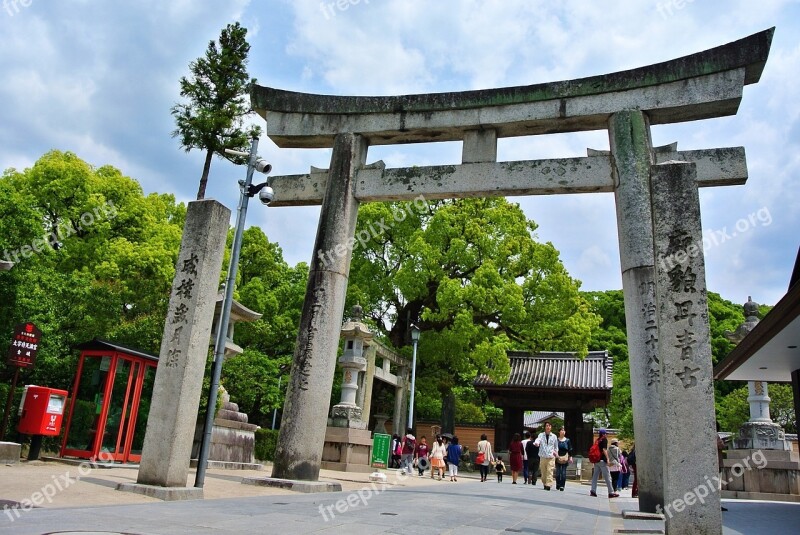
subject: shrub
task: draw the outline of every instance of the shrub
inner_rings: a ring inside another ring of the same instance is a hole
[[[260,461],[273,461],[275,456],[279,430],[263,429],[258,429],[255,433],[255,458]]]

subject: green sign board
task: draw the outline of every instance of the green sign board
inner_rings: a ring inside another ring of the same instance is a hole
[[[389,455],[391,436],[387,434],[381,434],[377,433],[373,435],[373,441],[371,461],[371,466],[377,468],[388,468]]]

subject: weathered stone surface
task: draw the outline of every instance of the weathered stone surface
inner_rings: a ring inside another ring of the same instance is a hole
[[[480,130],[471,130],[464,132],[462,152],[462,163],[493,162],[497,161],[497,134],[495,130],[491,129],[484,129]]]
[[[144,495],[165,501],[178,501],[203,499],[203,489],[196,487],[168,487],[135,483],[118,483],[116,490]]]
[[[214,200],[189,202],[181,247],[166,320],[137,482],[141,484],[168,487],[182,487],[186,485],[191,451],[208,348],[227,231],[230,219],[230,210]]]
[[[285,402],[272,476],[278,478],[314,481],[318,479],[327,420],[329,399],[334,373],[358,207],[354,194],[355,170],[364,165],[367,148],[365,140],[358,135],[342,134],[337,137],[331,160],[331,176],[322,208],[296,346],[290,382]]]
[[[410,201],[422,196],[428,199],[498,196],[566,194],[600,192],[614,192],[615,184],[609,151],[593,151],[588,157],[564,158],[506,162],[466,162],[460,165],[424,166],[405,168],[386,168],[382,161],[359,170],[356,176],[356,197],[360,202],[383,201]],[[743,146],[704,150],[655,152],[655,163],[678,160],[696,163],[698,167],[697,183],[699,187],[744,184],[747,178],[746,159]],[[270,177],[277,195],[271,206],[321,205],[327,182],[328,170],[312,168],[311,174]]]
[[[17,464],[20,462],[21,444],[10,442],[0,442],[0,464]]]
[[[694,178],[696,171],[694,164],[670,163],[651,167],[652,207],[652,222],[655,245],[656,300],[658,320],[658,356],[661,362],[662,416],[664,452],[664,509],[669,534],[722,534],[719,494],[712,479],[718,472],[709,320],[708,316],[699,196]],[[704,500],[697,500],[702,492]],[[676,444],[681,452],[676,455]]]
[[[617,185],[615,193],[625,307],[634,423],[634,428],[637,438],[637,476],[639,480],[639,506],[641,511],[655,513],[657,505],[663,503],[663,452],[660,404],[660,365],[657,359],[655,343],[658,339],[655,303],[653,240],[651,224],[649,173],[652,159],[650,134],[646,116],[637,110],[615,114],[609,124],[610,147]]]
[[[736,113],[743,85],[758,82],[769,52],[773,29],[713,49],[670,61],[631,70],[574,80],[497,89],[390,97],[363,97],[312,95],[254,86],[251,96],[252,106],[270,123],[269,136],[280,147],[330,147],[339,132],[358,132],[367,137],[371,145],[464,139],[464,132],[481,128],[494,128],[500,137],[598,129],[604,128],[610,115],[625,109],[639,109],[647,112],[654,124],[702,119]]]

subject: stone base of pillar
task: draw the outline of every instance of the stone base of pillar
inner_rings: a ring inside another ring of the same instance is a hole
[[[726,498],[755,499],[766,499],[782,501],[800,501],[800,458],[797,453],[792,451],[749,449],[728,450],[727,457],[724,461],[723,480],[728,482],[723,487],[721,497]],[[761,498],[751,498],[757,495]]]
[[[781,426],[772,422],[749,422],[744,423],[739,432],[739,438],[734,439],[734,447],[738,450],[777,450],[786,451],[790,450],[790,445],[785,439],[785,433]]]
[[[341,427],[327,427],[322,456],[321,468],[325,469],[349,472],[371,473],[373,470],[370,465],[370,458],[372,443],[372,434],[369,430]]]
[[[218,412],[213,422],[207,467],[239,469],[262,469],[255,462],[255,431],[260,427],[247,422],[248,418],[247,414],[239,412],[238,405],[227,400]],[[196,427],[191,459],[193,459],[191,466],[196,466],[204,429],[204,421],[199,421]],[[218,463],[212,465],[212,461]]]
[[[117,491],[129,492],[146,496],[166,501],[179,501],[203,499],[203,489],[195,487],[164,487],[160,486],[134,483],[119,483],[116,488]]]
[[[365,430],[368,422],[362,421],[362,409],[356,405],[344,404],[336,404],[331,410],[331,418],[328,419],[328,427],[335,427]]]

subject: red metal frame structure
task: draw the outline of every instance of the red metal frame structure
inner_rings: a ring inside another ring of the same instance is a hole
[[[129,347],[98,339],[75,346],[81,353],[69,403],[69,410],[60,455],[95,460],[122,462],[139,462],[153,380],[158,361],[157,357]],[[144,393],[145,410],[139,422],[144,388],[150,391]]]

